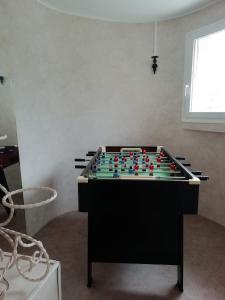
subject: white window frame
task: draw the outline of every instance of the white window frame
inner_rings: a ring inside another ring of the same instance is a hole
[[[209,112],[190,112],[189,109],[190,108],[191,92],[192,87],[191,87],[193,68],[193,63],[195,50],[194,48],[196,39],[206,36],[225,29],[225,19],[217,22],[200,28],[186,34],[185,62],[184,71],[184,83],[183,94],[182,117],[182,122],[201,123],[225,123],[225,113],[223,112],[207,113]]]

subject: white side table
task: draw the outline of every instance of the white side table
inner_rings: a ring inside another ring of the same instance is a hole
[[[50,270],[48,274],[42,281],[38,282],[31,282],[26,280],[21,276],[18,273],[15,265],[9,270],[7,272],[6,278],[9,283],[9,288],[6,294],[5,300],[62,300],[61,289],[61,269],[60,262],[51,260]],[[45,263],[43,262],[39,262],[41,263],[34,268],[36,269],[32,271],[32,274],[37,275],[42,271]],[[6,261],[8,256],[9,258],[11,253],[5,253],[4,258]],[[23,262],[26,264],[26,261]]]

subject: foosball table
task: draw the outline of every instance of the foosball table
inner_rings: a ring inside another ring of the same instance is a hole
[[[78,179],[79,212],[88,212],[88,261],[87,286],[91,288],[92,280],[92,263],[98,262],[176,265],[178,273],[177,286],[179,290],[183,292],[183,214],[198,214],[198,201],[199,187],[201,180],[207,180],[209,176],[203,176],[200,171],[191,171],[186,167],[190,167],[183,157],[174,157],[162,146],[104,146],[95,151],[89,151],[86,155],[92,159],[75,159],[76,162],[87,162],[87,165],[76,165],[75,167],[84,169]]]

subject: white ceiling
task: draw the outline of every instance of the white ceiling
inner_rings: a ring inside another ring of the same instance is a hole
[[[216,2],[219,0],[36,0],[39,2],[49,7],[65,13],[97,19],[124,22],[148,22],[160,20],[164,20],[174,18],[188,14],[203,8]]]

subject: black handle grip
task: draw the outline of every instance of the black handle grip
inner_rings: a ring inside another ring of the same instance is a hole
[[[189,163],[182,163],[182,165],[186,167],[190,167],[192,165]]]
[[[183,157],[177,156],[179,157],[174,157],[178,160],[185,160],[187,158]]]
[[[197,175],[202,175],[202,171],[192,171],[191,170],[192,174]]]
[[[89,152],[85,155],[88,156],[93,156],[97,153],[95,152]]]
[[[77,162],[85,162],[85,159],[75,158],[74,161]]]
[[[82,169],[86,168],[86,166],[80,165],[75,165],[75,168],[78,169]]]
[[[209,176],[203,175],[199,176],[197,176],[201,181],[205,181],[209,180]]]

